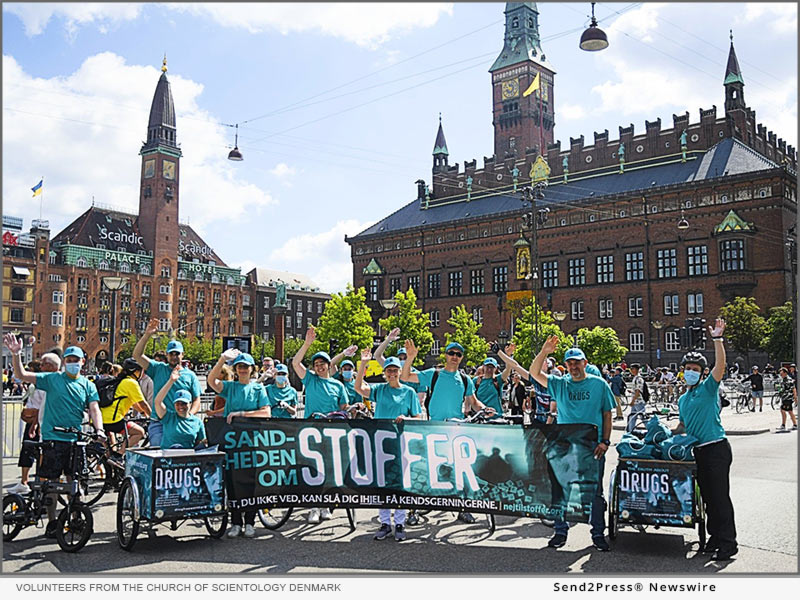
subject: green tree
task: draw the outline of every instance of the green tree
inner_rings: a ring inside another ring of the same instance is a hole
[[[329,351],[330,340],[335,340],[333,351],[338,352],[352,345],[357,345],[359,349],[372,348],[374,333],[371,312],[366,303],[366,291],[362,286],[356,290],[349,282],[345,293],[334,293],[330,300],[326,302],[324,310],[318,321],[316,328],[317,338],[311,347],[309,355],[319,351]],[[286,356],[291,356],[287,349]]]
[[[288,338],[284,340],[284,348],[285,364],[288,365],[299,350],[305,340],[301,338]],[[311,357],[312,353],[309,351],[307,356]],[[327,346],[324,350],[327,351]]]
[[[455,330],[452,334],[447,332],[444,346],[439,357],[443,362],[445,358],[444,348],[451,342],[456,342],[462,345],[465,351],[464,364],[468,366],[474,366],[481,363],[486,357],[489,347],[488,342],[477,333],[482,328],[482,324],[477,323],[462,304],[451,309],[451,316],[447,322]]]
[[[556,361],[561,362],[567,349],[573,346],[573,336],[565,335],[553,318],[551,312],[543,311],[535,301],[529,302],[521,306],[521,314],[516,318],[514,335],[512,341],[516,346],[516,351],[514,357],[522,367],[529,367],[535,355],[541,348],[545,340],[550,336],[556,335],[560,338],[555,355]],[[539,324],[539,334],[535,336],[534,319],[538,315]],[[533,338],[533,346],[530,344]]]
[[[753,297],[748,298],[737,296],[733,301],[725,304],[720,311],[720,317],[726,321],[725,337],[737,352],[745,354],[752,350],[758,350],[763,348],[767,330],[767,321],[760,314],[760,308]]]
[[[121,362],[128,358],[132,357],[133,350],[135,346],[138,339],[136,336],[132,335],[128,339],[128,341],[119,348],[117,352],[117,362],[121,364]]]
[[[417,306],[416,296],[413,289],[409,288],[408,292],[397,291],[394,298],[398,303],[394,313],[388,317],[379,321],[381,329],[388,332],[397,327],[400,331],[400,338],[388,346],[386,356],[394,356],[398,348],[408,339],[413,339],[419,352],[416,364],[421,364],[424,356],[428,355],[433,343],[433,335],[430,329],[430,317]]]
[[[627,354],[628,349],[620,344],[616,331],[612,328],[595,326],[593,329],[583,328],[579,329],[577,333],[577,341],[576,345],[583,351],[587,358],[588,362],[598,366],[605,364],[611,364],[619,362]]]
[[[773,360],[779,362],[795,362],[793,343],[796,314],[792,301],[788,301],[780,306],[770,308],[767,323],[767,330],[764,348]]]

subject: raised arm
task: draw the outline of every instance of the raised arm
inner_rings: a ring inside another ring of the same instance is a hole
[[[347,348],[338,354],[334,356],[331,360],[330,370],[330,374],[333,375],[338,371],[337,365],[342,361],[345,356],[350,357],[354,356],[358,349],[357,345],[352,345]]]
[[[393,328],[387,335],[377,348],[373,357],[379,364],[382,368],[385,361],[384,354],[389,344],[399,339],[400,332],[400,328]]]
[[[132,357],[145,371],[150,365],[150,359],[144,354],[147,344],[154,333],[158,330],[159,322],[158,318],[155,317],[150,319],[149,323],[142,336],[137,342],[133,351]]]
[[[506,351],[500,350],[498,354],[505,364],[507,369],[510,367],[509,375],[514,372],[516,372],[526,381],[530,380],[530,375],[527,369],[523,367],[514,359],[512,355],[515,349],[515,344],[510,344],[506,346]],[[507,377],[505,369],[502,376]]]
[[[169,378],[159,391],[154,400],[154,407],[159,418],[163,418],[167,411],[164,401],[169,391],[173,385],[180,377],[181,366],[179,363],[172,371]]]
[[[544,388],[548,388],[548,381],[547,376],[542,373],[542,368],[547,356],[555,351],[558,341],[558,336],[554,335],[547,338],[540,351],[535,357],[529,369],[529,373],[532,378]]]
[[[302,362],[308,350],[313,342],[316,338],[316,333],[314,327],[309,327],[306,333],[304,342],[292,360],[292,365],[295,372],[300,379],[303,380],[306,374],[306,369]]]
[[[515,344],[511,343],[506,346],[505,351],[501,349],[498,350],[498,354],[503,361],[505,366],[501,374],[501,380],[506,383],[513,370],[512,357],[516,349]]]
[[[11,354],[14,373],[18,379],[27,383],[36,384],[36,374],[32,372],[27,371],[22,364],[21,357],[21,352],[24,344],[12,333],[7,333],[4,337],[4,344]]]
[[[236,358],[240,352],[238,349],[230,348],[222,353],[217,361],[207,376],[207,383],[216,393],[221,393],[223,388],[223,384],[220,378],[223,366],[228,360],[232,360]]]
[[[368,362],[372,359],[372,355],[369,349],[364,349],[361,353],[361,359],[355,381],[354,386],[355,390],[358,394],[366,399],[369,398],[371,390],[369,384],[363,381]]]
[[[724,346],[724,341],[722,336],[725,328],[725,321],[718,317],[714,327],[709,326],[709,331],[714,343],[715,355],[715,363],[710,373],[717,382],[721,381],[725,373],[726,359],[726,352]]]
[[[416,373],[412,373],[411,370],[413,363],[418,353],[418,351],[412,339],[407,339],[404,346],[406,350],[407,356],[406,360],[401,371],[399,379],[402,381],[414,383],[419,383],[419,379]]]

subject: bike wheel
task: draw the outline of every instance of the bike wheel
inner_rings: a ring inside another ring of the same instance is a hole
[[[3,497],[3,542],[12,541],[22,529],[25,516],[25,501],[23,497],[17,494],[9,494]]]
[[[56,531],[56,539],[59,546],[63,551],[73,553],[82,549],[87,543],[93,532],[93,520],[91,509],[86,505],[73,500],[68,506],[61,511],[57,520]]]
[[[117,530],[117,539],[121,548],[127,551],[131,551],[135,543],[139,529],[139,523],[135,516],[135,504],[136,500],[132,484],[127,478],[123,483],[118,495],[117,504],[116,520]]]
[[[755,399],[751,396],[750,395],[747,399],[747,406],[749,411],[751,412],[755,412]]]
[[[618,492],[617,486],[615,481],[616,477],[616,470],[614,470],[611,475],[610,479],[611,483],[611,492],[608,507],[608,535],[611,540],[615,540],[617,536],[619,525],[618,519],[616,513],[617,508]]]
[[[741,414],[745,408],[746,404],[746,397],[743,395],[741,395],[737,398],[735,406],[737,414]]]
[[[781,398],[776,394],[774,394],[771,399],[770,405],[773,410],[776,410],[780,408],[781,402]]]
[[[218,539],[223,535],[227,527],[228,521],[228,513],[226,512],[220,514],[204,517],[204,524],[211,538]]]
[[[494,534],[496,527],[495,517],[492,513],[487,513],[487,518],[488,526],[490,533],[490,534]]]
[[[351,530],[354,531],[356,530],[355,510],[351,508],[346,508],[345,510],[349,523]]]
[[[272,530],[276,530],[283,526],[290,517],[293,511],[293,507],[288,507],[284,508],[265,508],[257,510],[257,515],[262,525],[267,529]]]
[[[81,502],[89,507],[96,504],[109,488],[112,484],[113,480],[112,466],[107,463],[104,455],[97,452],[87,453],[87,461],[88,475],[80,480],[81,494]]]

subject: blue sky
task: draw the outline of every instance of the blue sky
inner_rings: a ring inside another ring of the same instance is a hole
[[[178,139],[183,149],[180,212],[229,265],[287,270],[308,274],[326,291],[340,291],[353,276],[348,247],[343,241],[416,197],[415,179],[430,181],[431,153],[441,111],[452,164],[492,155],[490,65],[502,48],[504,3],[330,4],[3,4],[3,213],[37,219],[40,203],[31,199],[30,188],[45,176],[44,214],[55,234],[95,201],[135,212],[138,205],[139,149],[146,133],[147,116],[165,51],[177,110]],[[578,50],[579,35],[588,22],[589,3],[538,3],[543,50],[557,71],[555,83],[556,138],[567,148],[570,138],[584,135],[589,145],[595,131],[609,130],[611,140],[618,138],[618,127],[634,123],[636,134],[644,131],[644,121],[661,118],[663,127],[671,127],[672,115],[689,111],[691,123],[699,121],[699,110],[718,106],[718,117],[724,113],[723,81],[731,28],[745,83],[745,97],[760,122],[797,147],[797,5],[788,3],[597,3],[596,12],[611,46],[598,54]],[[240,123],[239,146],[246,159],[238,164],[225,159],[233,141],[232,123]]]

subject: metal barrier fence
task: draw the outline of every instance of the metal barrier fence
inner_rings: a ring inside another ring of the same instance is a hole
[[[2,452],[3,458],[18,457],[20,452],[22,436],[24,431],[24,424],[20,418],[21,412],[23,407],[22,396],[4,396],[2,404],[3,446]]]

